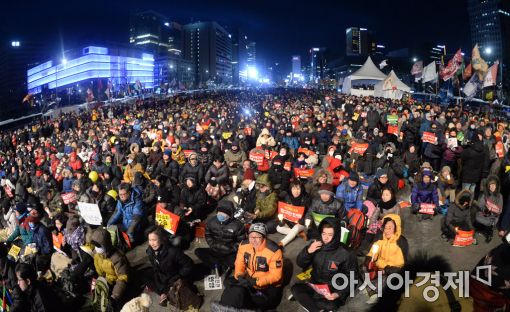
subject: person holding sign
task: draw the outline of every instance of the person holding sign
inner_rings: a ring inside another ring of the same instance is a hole
[[[345,249],[340,241],[340,223],[337,218],[327,217],[321,221],[319,227],[320,239],[312,241],[304,247],[297,257],[296,262],[304,271],[311,266],[312,269],[310,283],[296,283],[291,290],[293,295],[302,306],[309,311],[336,310],[344,304],[349,294],[348,292],[349,286],[345,290],[337,291],[331,284],[335,274],[341,273],[348,276],[351,271],[357,272],[358,270],[355,256]],[[317,293],[309,284],[315,285],[324,285],[328,287],[329,293],[325,295]]]
[[[473,199],[473,193],[467,190],[462,190],[456,197],[455,202],[451,203],[446,216],[443,221],[442,228],[442,233],[441,237],[446,241],[450,241],[454,239],[458,230],[469,231],[474,229],[471,219],[471,215]]]
[[[279,208],[278,216],[279,224],[277,227],[277,231],[286,236],[278,243],[282,246],[285,246],[289,243],[301,232],[305,229],[304,222],[304,216],[306,211],[310,205],[311,201],[302,184],[298,179],[290,184],[290,192],[285,195],[283,202],[298,209],[303,209],[300,211],[296,211],[297,215],[293,214],[296,218],[292,220],[286,219],[284,213]]]
[[[420,211],[421,204],[433,204],[437,208],[439,204],[439,199],[437,187],[435,183],[432,183],[433,175],[432,170],[423,170],[422,175],[422,181],[416,181],[412,189],[411,198],[412,212],[416,214]]]
[[[480,232],[486,236],[486,242],[490,242],[492,239],[494,229],[500,218],[500,216],[503,210],[503,197],[500,191],[500,182],[498,176],[489,176],[486,181],[486,185],[483,190],[483,191],[478,200],[477,205],[479,210],[476,215],[475,227],[477,227]]]

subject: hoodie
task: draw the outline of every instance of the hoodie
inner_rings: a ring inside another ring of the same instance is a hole
[[[378,269],[387,271],[391,270],[395,270],[403,267],[406,261],[408,253],[408,244],[406,239],[402,236],[401,219],[399,215],[393,214],[389,214],[383,219],[383,223],[388,218],[394,221],[396,226],[394,235],[390,238],[386,238],[383,233],[381,233],[382,237],[373,244],[379,246],[377,253],[372,253],[373,249],[372,247],[367,256],[369,257],[373,257],[375,264]]]
[[[489,176],[486,181],[484,191],[480,196],[478,200],[478,206],[481,211],[486,212],[490,212],[490,214],[499,216],[502,212],[503,208],[503,198],[500,192],[500,182],[498,176]],[[492,183],[496,183],[496,188],[495,192],[491,193],[488,186]]]

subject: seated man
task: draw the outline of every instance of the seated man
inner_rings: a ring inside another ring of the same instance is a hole
[[[327,284],[329,287],[330,294],[326,295],[322,295],[314,291],[308,284],[302,283],[296,283],[292,288],[292,293],[296,299],[303,307],[309,311],[335,310],[345,303],[348,293],[348,287],[341,291],[336,290],[332,285],[332,281],[335,274],[341,273],[348,277],[351,271],[357,271],[357,263],[355,257],[348,251],[344,248],[340,242],[340,223],[337,218],[327,217],[320,222],[319,229],[322,237],[318,240],[314,240],[309,244],[298,254],[296,262],[304,271],[311,266],[312,270],[310,283],[315,284]]]
[[[444,240],[451,241],[455,238],[458,229],[465,231],[469,231],[474,229],[471,218],[472,210],[471,208],[473,203],[473,194],[468,190],[462,190],[456,197],[455,202],[450,204],[447,214],[443,221],[442,228],[443,235],[441,235]]]
[[[217,265],[219,269],[223,272],[229,268],[233,267],[237,251],[239,244],[246,238],[246,230],[244,225],[238,220],[234,218],[234,207],[232,202],[226,200],[222,200],[218,203],[217,214],[215,218],[211,218],[207,223],[205,237],[210,248],[196,248],[195,253],[200,260],[207,266],[212,269]]]
[[[281,285],[282,281],[282,269],[283,265],[282,252],[278,245],[274,242],[266,238],[266,228],[264,224],[260,223],[255,223],[250,226],[248,240],[241,244],[237,253],[234,276],[226,281],[226,288],[222,295],[220,303],[221,305],[239,309],[248,308],[263,310],[275,309],[279,304],[281,300],[283,290]]]
[[[129,238],[131,243],[135,242],[138,233],[140,235],[140,223],[144,215],[143,210],[141,193],[138,188],[132,188],[128,183],[122,183],[119,187],[118,198],[116,210],[107,223],[108,226],[115,225],[120,222],[120,230],[126,232]]]
[[[336,193],[336,198],[343,202],[346,212],[353,208],[360,210],[362,210],[362,202],[363,190],[361,186],[358,174],[354,172],[351,172],[347,181],[343,181],[337,188]]]

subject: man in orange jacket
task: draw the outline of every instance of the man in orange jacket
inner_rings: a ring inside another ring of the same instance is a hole
[[[226,281],[226,288],[222,295],[220,305],[232,307],[239,309],[246,308],[258,309],[262,310],[275,309],[279,304],[282,297],[282,270],[283,264],[282,251],[276,243],[266,238],[266,226],[262,223],[256,223],[251,225],[249,231],[248,240],[243,241],[239,247],[236,258],[234,276]]]

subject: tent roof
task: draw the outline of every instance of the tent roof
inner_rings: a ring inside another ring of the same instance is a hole
[[[351,80],[367,79],[378,80],[382,80],[386,78],[386,75],[378,69],[369,56],[363,66],[351,75]]]
[[[382,81],[378,82],[374,88],[381,87],[381,90],[388,90],[394,87],[396,87],[396,89],[408,92],[410,91],[410,87],[403,83],[397,76],[393,70],[388,74],[388,76]]]

